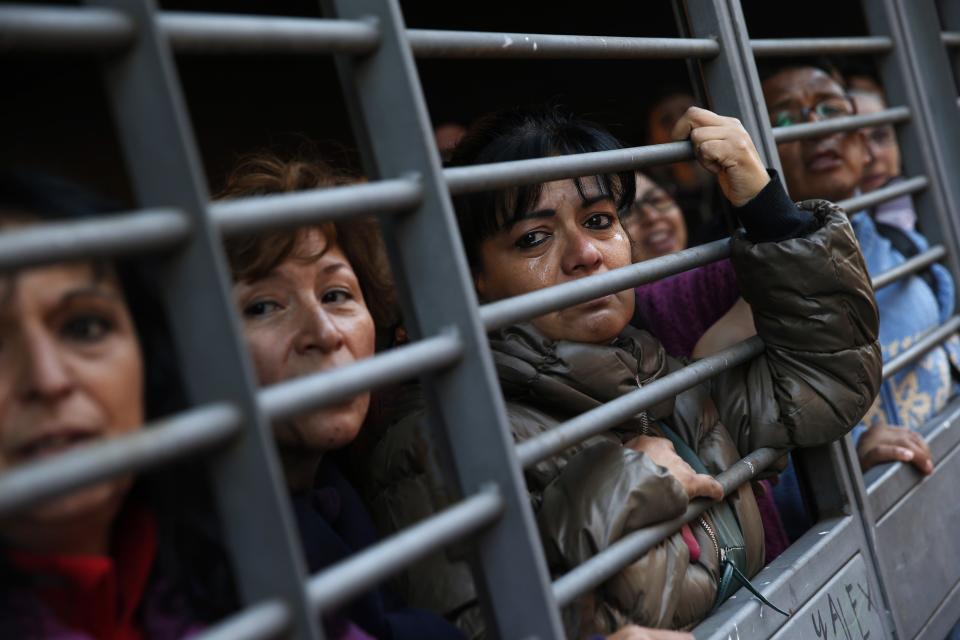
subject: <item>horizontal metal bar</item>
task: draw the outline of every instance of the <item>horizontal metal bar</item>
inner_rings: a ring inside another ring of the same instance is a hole
[[[636,390],[615,399],[571,419],[553,429],[521,443],[517,447],[517,455],[522,467],[526,468],[619,424],[645,409],[713,377],[720,373],[754,358],[765,350],[760,336],[754,336],[708,357],[702,359]]]
[[[628,289],[729,257],[730,253],[730,239],[723,239],[599,274],[483,305],[480,309],[481,322],[488,332],[553,311],[596,299],[606,295]]]
[[[422,199],[422,184],[416,179],[392,179],[369,183],[218,201],[210,203],[208,211],[218,228],[226,235],[287,227],[294,227],[343,220],[354,216],[406,212],[418,206]]]
[[[79,220],[65,220],[10,228],[0,233],[0,271],[23,268],[66,261],[119,256],[172,247],[187,239],[190,229],[190,221],[182,212],[170,209],[152,209]]]
[[[481,491],[421,522],[417,523],[325,570],[309,579],[307,589],[309,602],[319,610],[328,611],[362,593],[397,572],[452,543],[474,534],[497,520],[504,508],[504,501],[497,488],[492,486]]]
[[[579,595],[604,582],[643,555],[681,527],[712,507],[715,503],[709,499],[701,498],[692,501],[682,516],[628,534],[554,582],[554,595],[561,607],[572,603]],[[725,497],[729,495],[741,485],[754,477],[784,455],[786,451],[764,448],[753,452],[716,477],[724,489]]]
[[[862,37],[791,38],[775,39],[751,39],[750,44],[755,58],[798,56],[806,55],[863,54],[876,54],[890,52],[894,46],[891,37],[881,36]]]
[[[851,214],[870,208],[902,196],[919,192],[929,187],[929,180],[924,176],[916,176],[881,188],[874,191],[837,202],[836,204]]]
[[[944,341],[960,329],[960,316],[955,315],[942,325],[927,332],[910,347],[885,363],[883,367],[883,379],[887,379],[905,367],[917,360]]]
[[[719,55],[719,44],[713,39],[618,37],[513,33],[410,29],[406,36],[417,58],[515,58],[560,59],[565,58],[588,59],[660,59],[711,58]]]
[[[261,390],[258,395],[260,407],[271,420],[283,419],[314,410],[320,407],[348,399],[360,393],[405,380],[422,374],[435,372],[456,363],[462,356],[463,346],[459,336],[452,332],[430,337],[333,370],[325,371],[276,384]]]
[[[908,107],[901,106],[887,109],[874,113],[848,116],[827,120],[773,128],[774,139],[779,144],[798,140],[822,137],[841,132],[851,131],[862,128],[897,123],[909,120],[911,115]]]
[[[871,280],[875,291],[884,287],[902,278],[920,271],[926,268],[930,265],[946,257],[948,253],[943,245],[937,245],[907,260],[903,263],[891,269],[880,274]]]
[[[119,10],[95,7],[82,8],[74,7],[48,7],[21,5],[0,6],[0,53],[65,53],[88,53],[113,54],[121,52],[132,45],[136,37],[136,25],[130,16]]]
[[[605,151],[467,166],[446,168],[443,172],[451,193],[458,194],[492,190],[508,187],[562,179],[638,169],[645,166],[670,163],[694,158],[690,142],[674,142],[664,144]]]
[[[170,461],[210,450],[222,445],[239,433],[242,416],[233,406],[226,404],[214,404],[200,407],[149,424],[133,434],[78,447],[7,471],[0,475],[0,518],[74,489],[90,485],[119,474],[139,472],[156,467]]]
[[[270,640],[278,638],[288,630],[291,620],[291,614],[289,608],[283,601],[266,601],[249,607],[229,617],[206,629],[197,635],[191,635],[192,640]]]
[[[297,54],[336,53],[369,54],[376,50],[380,41],[380,32],[376,20],[350,20],[185,12],[163,12],[158,15],[158,23],[167,37],[173,50],[179,53],[226,54],[246,53],[267,54]]]
[[[960,47],[960,32],[948,32],[942,32],[942,39],[945,46],[950,47]]]

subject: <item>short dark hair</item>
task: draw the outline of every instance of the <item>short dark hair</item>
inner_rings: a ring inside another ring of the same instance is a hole
[[[831,58],[824,56],[790,56],[766,59],[759,62],[757,66],[758,74],[761,84],[773,76],[790,69],[811,68],[817,69],[825,73],[835,80],[842,88],[846,90],[846,82],[836,63]]]
[[[575,117],[558,106],[545,107],[522,107],[497,112],[484,116],[474,123],[454,150],[448,166],[464,166],[620,149],[622,145],[614,136],[597,124]],[[481,268],[479,248],[483,241],[499,233],[535,205],[541,194],[543,184],[535,184],[456,196],[454,202],[460,231],[469,263],[474,273]],[[634,198],[635,182],[632,170],[591,176],[602,192],[611,195],[619,211],[629,205]],[[573,180],[579,192],[583,197],[583,177]]]

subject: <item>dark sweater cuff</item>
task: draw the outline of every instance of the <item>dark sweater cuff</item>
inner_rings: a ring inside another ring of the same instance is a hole
[[[733,212],[745,228],[747,239],[753,242],[775,242],[803,236],[817,228],[817,222],[812,213],[798,208],[788,196],[775,170],[768,169],[771,180],[757,195],[743,206],[733,208]]]

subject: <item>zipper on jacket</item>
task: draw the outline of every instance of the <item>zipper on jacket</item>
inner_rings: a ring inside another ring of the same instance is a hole
[[[648,436],[650,431],[649,426],[649,418],[646,410],[642,410],[639,415],[641,435]],[[640,380],[639,374],[635,374],[635,381],[638,388],[643,388]]]
[[[700,516],[699,522],[713,544],[716,551],[718,561],[718,565],[722,571],[725,555],[719,545],[718,539],[712,526],[707,521],[704,516]]]

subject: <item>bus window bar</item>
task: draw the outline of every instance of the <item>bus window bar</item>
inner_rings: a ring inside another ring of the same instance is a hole
[[[186,240],[190,230],[190,221],[181,211],[170,209],[149,209],[123,214],[106,215],[82,220],[65,220],[13,228],[0,233],[0,272],[65,261],[89,259],[133,254],[145,251],[169,248]]]
[[[422,374],[435,372],[455,364],[463,355],[463,345],[458,335],[452,331],[396,348],[349,365],[276,384],[261,390],[257,399],[262,411],[272,420],[276,421],[305,413],[326,405],[345,400],[363,392],[412,378]]]
[[[272,600],[256,604],[228,617],[195,636],[191,636],[192,640],[270,640],[281,637],[289,628],[291,620],[290,608],[281,600]]]
[[[360,594],[421,559],[478,532],[496,521],[504,510],[504,500],[495,486],[488,486],[481,491],[423,521],[409,527],[329,568],[310,578],[307,585],[309,603],[320,611],[328,611]]]
[[[701,39],[646,37],[609,37],[597,36],[483,32],[411,29],[407,31],[408,40],[415,56],[419,58],[481,58],[510,59],[527,58],[550,59],[574,58],[579,59],[654,59],[713,58],[719,54],[719,45],[714,39]]]
[[[934,348],[938,346],[954,334],[960,329],[960,315],[955,315],[942,325],[931,330],[922,335],[913,345],[888,361],[883,367],[883,379],[886,380],[905,367],[919,359]]]
[[[709,243],[609,271],[483,305],[480,309],[481,322],[488,332],[554,311],[629,289],[678,273],[730,257],[730,239],[721,239]]]
[[[917,193],[929,187],[929,180],[924,176],[917,176],[896,182],[871,192],[840,201],[835,204],[852,214],[873,207],[905,195]]]
[[[960,47],[960,32],[954,31],[942,32],[942,38],[944,45],[948,47],[955,48]]]
[[[0,517],[78,488],[90,485],[120,474],[144,471],[187,456],[208,451],[223,445],[240,432],[242,418],[237,409],[229,404],[212,404],[183,412],[147,425],[135,433],[79,447],[29,463],[0,475]]]
[[[553,429],[521,443],[517,447],[517,455],[522,468],[527,468],[591,437],[607,430],[635,416],[641,411],[711,378],[731,368],[749,361],[764,351],[764,345],[760,336],[755,336],[717,353],[697,361],[677,371],[573,418]]]
[[[418,179],[391,179],[369,183],[211,202],[208,211],[221,232],[226,235],[253,232],[269,228],[274,229],[337,221],[360,215],[407,212],[419,206],[422,200],[422,185]]]
[[[222,14],[191,12],[161,12],[156,20],[176,53],[227,54],[301,54],[328,53],[371,54],[380,44],[380,31],[375,20],[351,20]]]
[[[907,260],[903,263],[891,269],[880,274],[872,280],[872,284],[875,291],[889,285],[898,280],[927,268],[932,264],[941,260],[947,256],[947,252],[944,246],[937,245]]]
[[[869,36],[863,37],[790,38],[778,39],[752,39],[750,43],[754,56],[760,58],[814,55],[858,55],[887,53],[893,49],[893,42],[891,38],[884,36]]]
[[[774,139],[778,144],[799,140],[823,137],[837,133],[851,131],[862,128],[899,123],[909,120],[911,115],[908,107],[901,106],[886,109],[872,114],[861,114],[814,122],[773,128]]]
[[[701,498],[691,501],[684,514],[676,518],[632,532],[558,579],[553,584],[554,595],[560,607],[569,605],[580,595],[601,584],[638,559],[662,541],[715,505],[710,499]],[[783,456],[786,451],[768,448],[763,448],[752,452],[716,477],[723,487],[725,497],[730,494]]]
[[[485,191],[562,179],[638,169],[647,166],[693,159],[693,148],[689,142],[674,142],[670,143],[614,150],[476,165],[465,167],[453,167],[444,169],[443,173],[452,195]]]
[[[20,5],[0,6],[0,53],[18,52],[115,54],[126,50],[136,39],[136,26],[132,18],[121,11],[105,8],[47,7]]]

